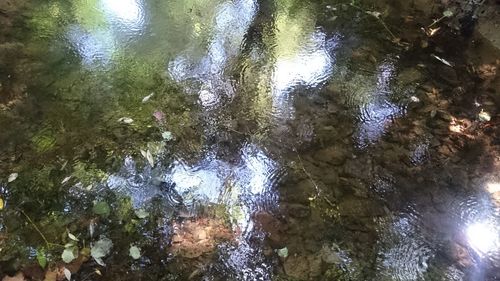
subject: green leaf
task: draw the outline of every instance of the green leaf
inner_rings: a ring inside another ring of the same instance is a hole
[[[45,268],[47,264],[47,259],[45,254],[45,250],[42,248],[38,250],[37,249],[37,254],[36,258],[40,267]]]
[[[139,210],[135,210],[135,214],[139,219],[143,219],[149,216],[149,213],[143,209],[137,209]]]
[[[141,256],[141,249],[134,245],[131,245],[130,249],[129,250],[129,254],[134,260],[135,258],[135,260],[140,258]]]
[[[95,203],[95,204],[92,209],[95,214],[100,215],[105,217],[109,215],[110,211],[110,207],[107,202],[103,201]]]
[[[108,238],[101,236],[101,239],[94,244],[91,248],[91,255],[97,263],[103,266],[105,266],[104,262],[103,262],[102,258],[108,255],[113,245],[112,241]]]
[[[76,259],[78,250],[77,247],[69,247],[71,248],[66,248],[63,252],[61,256],[62,260],[66,263],[70,263],[71,262],[75,259]]]

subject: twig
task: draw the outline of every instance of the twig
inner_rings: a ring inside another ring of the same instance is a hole
[[[317,192],[316,197],[320,197],[324,199],[331,207],[335,207],[335,203],[334,205],[326,196],[322,196],[321,194],[321,190],[314,180],[311,174],[306,170],[301,158],[300,155],[295,147],[293,147],[293,152],[294,150],[298,158],[301,168],[305,174],[309,179],[314,186]]]
[[[366,14],[370,15],[377,19],[379,22],[384,28],[391,36],[394,42],[395,40],[395,42],[399,41],[399,38],[391,31],[387,25],[381,18],[374,14],[368,12],[362,8],[352,3],[351,2],[350,6],[355,8],[361,11]]]
[[[43,239],[45,242],[48,249],[50,249],[50,246],[53,245],[58,245],[56,244],[50,243],[45,236],[36,225],[32,220],[23,210],[19,209],[19,210],[26,218],[32,225],[39,234]]]

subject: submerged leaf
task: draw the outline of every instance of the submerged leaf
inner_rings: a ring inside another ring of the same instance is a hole
[[[171,141],[173,138],[173,134],[169,131],[164,132],[162,134],[162,138],[167,141]]]
[[[103,266],[105,266],[104,262],[103,262],[102,258],[108,255],[113,245],[112,241],[108,238],[101,236],[101,239],[94,244],[91,248],[91,255],[97,263]]]
[[[139,219],[143,219],[149,216],[149,213],[143,209],[137,209],[139,210],[135,210],[135,214]]]
[[[481,111],[478,115],[480,121],[483,122],[489,122],[491,119],[491,117],[489,113],[484,111]]]
[[[4,201],[1,197],[0,199],[0,210],[3,210],[4,206]]]
[[[129,250],[129,255],[134,259],[139,259],[141,257],[140,248],[136,247],[138,246],[132,245],[131,246]]]
[[[71,280],[71,275],[72,275],[70,271],[66,268],[64,268],[63,273],[64,271],[65,278],[69,281]]]
[[[71,248],[66,248],[63,252],[61,256],[62,260],[66,263],[69,263],[73,261],[77,257],[75,253],[76,251],[77,253],[77,248],[75,247],[69,247]]]
[[[73,176],[69,176],[65,178],[61,181],[61,185],[62,183],[63,185],[69,181],[72,177]]]
[[[9,175],[8,179],[8,183],[15,181],[18,177],[18,173],[13,173]]]
[[[452,11],[448,9],[449,10],[445,10],[443,13],[443,16],[446,17],[451,17],[453,16],[453,12]]]
[[[70,239],[78,242],[79,241],[77,237],[76,236],[72,234],[68,231],[68,236]]]
[[[381,13],[377,11],[367,11],[366,13],[375,17],[378,18],[381,16]]]
[[[147,149],[146,154],[146,158],[148,162],[151,165],[149,166],[154,166],[154,159],[149,149],[148,151]]]
[[[118,119],[118,122],[125,124],[129,124],[133,123],[134,120],[130,118],[126,117],[121,117],[123,118]]]
[[[288,249],[287,247],[280,249],[277,251],[278,255],[279,256],[283,258],[287,258],[289,254]]]
[[[98,215],[105,216],[109,215],[110,211],[110,208],[107,202],[103,201],[99,202],[97,202],[93,207],[93,212]]]
[[[144,103],[148,102],[150,98],[154,96],[154,93],[151,93],[151,94],[147,96],[142,99],[142,103]]]
[[[450,67],[453,67],[453,64],[450,62],[444,59],[433,54],[431,56],[444,64]]]
[[[47,258],[46,258],[44,249],[40,249],[36,251],[38,252],[37,253],[36,258],[40,267],[45,268],[47,264]]]

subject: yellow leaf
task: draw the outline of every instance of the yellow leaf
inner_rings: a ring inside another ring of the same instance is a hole
[[[2,198],[0,198],[0,210],[2,210],[4,206],[4,202]]]

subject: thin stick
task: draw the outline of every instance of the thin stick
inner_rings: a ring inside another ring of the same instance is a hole
[[[309,179],[314,186],[317,192],[316,197],[320,197],[324,199],[331,207],[335,207],[335,206],[326,196],[322,196],[321,194],[321,190],[314,180],[311,174],[306,170],[301,158],[300,155],[295,147],[292,149],[294,150],[298,158],[301,168],[305,174]]]
[[[32,225],[39,234],[42,237],[46,244],[48,249],[50,249],[50,245],[56,245],[49,242],[48,241],[45,236],[31,219],[23,210],[19,209],[19,210],[26,218]]]
[[[381,24],[384,28],[391,36],[393,40],[397,41],[399,38],[390,30],[386,24],[381,18],[376,16],[376,15],[369,13],[362,8],[356,5],[351,3],[350,6],[351,6],[359,10],[376,18]]]

